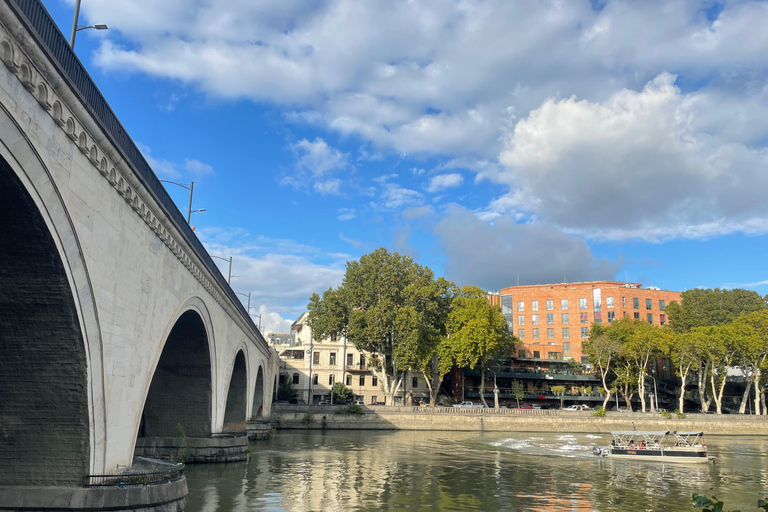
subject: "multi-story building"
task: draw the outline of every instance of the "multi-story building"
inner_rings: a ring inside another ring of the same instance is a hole
[[[281,358],[280,379],[289,379],[297,391],[300,399],[306,403],[317,403],[324,400],[330,400],[330,394],[334,383],[341,382],[353,391],[356,400],[360,400],[367,404],[385,401],[385,392],[382,384],[367,363],[371,360],[369,354],[357,349],[351,342],[333,337],[320,340],[314,339],[311,328],[307,322],[308,313],[304,312],[291,326],[291,336],[287,337],[290,342],[274,345]],[[415,401],[429,396],[428,388],[422,376],[407,374],[400,391],[395,399],[395,404],[404,402],[404,397],[412,396]]]
[[[506,287],[490,297],[490,301],[500,303],[503,315],[507,321],[510,331],[518,337],[523,344],[513,356],[519,367],[538,368],[545,367],[553,369],[572,360],[586,362],[582,349],[582,341],[588,338],[590,326],[594,323],[607,324],[624,317],[641,319],[655,325],[666,325],[668,321],[665,311],[666,305],[673,301],[681,301],[680,292],[662,290],[655,287],[642,288],[642,284],[607,281],[588,282]]]

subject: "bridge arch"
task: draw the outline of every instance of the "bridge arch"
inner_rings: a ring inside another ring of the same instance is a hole
[[[103,471],[106,445],[101,339],[92,287],[73,222],[50,173],[32,144],[5,107],[0,105],[0,188],[3,198],[0,204],[0,377],[0,421],[3,431],[0,441],[0,485],[80,485],[85,474]]]
[[[254,388],[254,393],[252,407],[252,412],[251,414],[253,419],[261,419],[264,415],[265,390],[264,373],[261,363],[258,367],[255,385]]]
[[[155,360],[152,377],[145,395],[143,408],[137,427],[137,437],[177,437],[179,424],[187,437],[208,437],[212,430],[212,420],[215,407],[215,345],[210,315],[203,301],[198,297],[191,297],[179,308],[179,312],[169,324]]]
[[[225,406],[223,431],[242,431],[246,429],[247,400],[248,392],[248,369],[246,351],[246,347],[241,345],[238,349],[233,362]]]

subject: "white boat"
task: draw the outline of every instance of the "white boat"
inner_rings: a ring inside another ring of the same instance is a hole
[[[618,459],[686,463],[706,463],[714,461],[714,456],[708,456],[706,445],[702,442],[703,432],[634,431],[615,431],[611,432],[613,439],[609,447],[593,447],[593,454],[598,456]],[[675,439],[674,444],[670,445],[671,438]]]

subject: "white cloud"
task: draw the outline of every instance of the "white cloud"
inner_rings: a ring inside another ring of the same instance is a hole
[[[573,98],[546,101],[518,124],[507,138],[500,160],[507,167],[491,177],[495,180],[510,185],[511,192],[493,203],[490,210],[500,213],[510,212],[527,214],[574,232],[608,238],[640,238],[652,240],[674,238],[700,238],[738,231],[753,233],[766,232],[768,209],[762,192],[768,188],[768,151],[725,142],[709,134],[696,132],[697,94],[683,95],[674,84],[674,76],[662,73],[639,92],[624,89],[599,104]]]
[[[426,190],[430,193],[436,193],[451,188],[457,187],[463,184],[463,178],[461,174],[457,173],[451,173],[449,174],[443,174],[434,176],[431,178]]]
[[[400,207],[414,205],[420,203],[422,199],[422,194],[414,190],[408,189],[403,187],[398,184],[386,183],[383,187],[381,194],[381,202],[378,206],[391,210],[399,209]]]
[[[337,210],[338,216],[337,214],[337,219],[341,221],[345,221],[354,219],[357,215],[356,209],[352,208],[340,208]]]
[[[145,159],[152,169],[159,177],[167,179],[177,179],[181,177],[181,175],[178,171],[173,163],[164,159],[157,159],[152,156],[151,148],[137,141],[137,146],[141,152]]]
[[[318,177],[326,174],[331,171],[343,169],[347,166],[347,156],[337,149],[333,148],[326,143],[323,139],[318,137],[312,143],[305,138],[290,146],[297,156],[297,161],[296,165],[298,169],[310,171],[313,176]]]
[[[185,167],[187,171],[192,174],[198,179],[206,175],[214,174],[214,170],[213,167],[197,160],[193,160],[187,159],[185,162]]]
[[[316,181],[313,186],[314,190],[322,195],[338,195],[342,192],[340,190],[342,182],[339,178],[333,178],[328,180]]]

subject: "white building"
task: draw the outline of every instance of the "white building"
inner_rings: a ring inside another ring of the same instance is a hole
[[[350,342],[333,337],[322,340],[313,339],[311,327],[307,323],[308,313],[304,312],[291,326],[292,341],[288,343],[275,343],[274,347],[280,355],[280,379],[289,379],[298,393],[298,399],[308,403],[317,403],[323,400],[330,400],[331,388],[335,382],[341,382],[353,391],[356,400],[361,400],[366,404],[385,401],[385,393],[382,384],[374,373],[367,365],[370,360],[369,354],[359,350]],[[404,396],[412,395],[416,404],[420,398],[429,397],[428,387],[422,375],[415,375],[408,373],[395,400],[395,404],[402,404]]]

